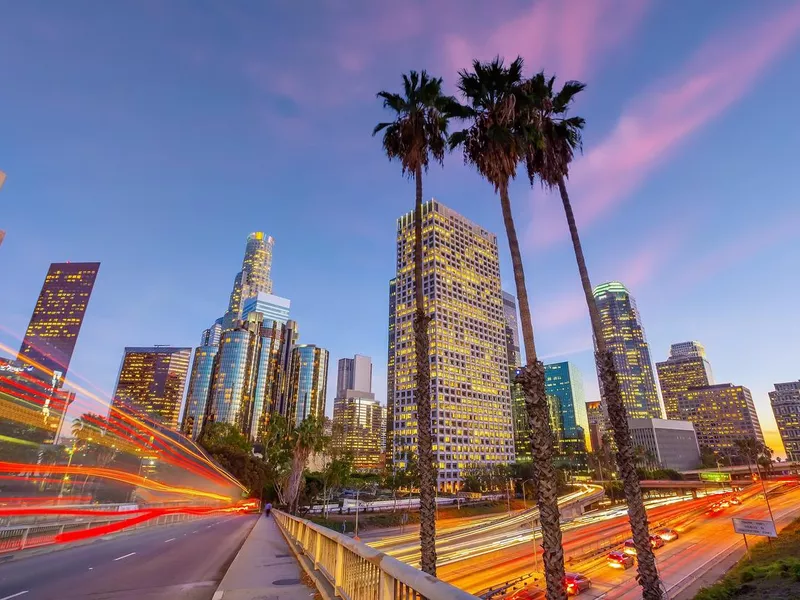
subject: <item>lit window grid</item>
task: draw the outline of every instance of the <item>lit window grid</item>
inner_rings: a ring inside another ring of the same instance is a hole
[[[434,449],[438,458],[440,487],[453,488],[459,480],[459,471],[471,462],[506,463],[513,461],[513,433],[505,338],[505,326],[501,293],[496,238],[445,207],[427,203],[423,233],[426,241],[424,279],[426,310],[435,316],[430,327],[431,361],[432,428],[434,433]],[[406,451],[416,451],[416,415],[413,395],[415,368],[413,338],[414,297],[413,292],[413,220],[407,215],[398,221],[398,265],[395,285],[396,305],[394,324],[394,402],[395,452],[398,466],[403,467]]]
[[[182,425],[182,432],[194,439],[198,437],[204,418],[209,407],[208,404],[215,362],[218,350],[218,346],[200,346],[195,351],[188,388],[186,403],[186,408]]]
[[[657,372],[666,414],[668,419],[679,420],[678,397],[681,393],[691,388],[708,386],[710,383],[704,359],[699,357],[672,359],[656,363]]]
[[[289,414],[297,426],[307,418],[324,416],[325,410],[329,356],[329,352],[325,349],[310,345],[298,345],[293,348],[289,392]]]
[[[338,451],[350,453],[353,459],[353,466],[357,471],[366,472],[376,472],[382,467],[386,441],[385,436],[386,408],[381,406],[374,398],[346,397],[334,399],[333,422],[333,429],[334,433],[333,446]]]
[[[779,432],[789,461],[800,461],[800,381],[781,384],[775,384],[776,390],[769,392],[770,401]]]

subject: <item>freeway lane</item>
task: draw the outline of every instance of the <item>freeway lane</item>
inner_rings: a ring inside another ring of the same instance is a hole
[[[207,600],[211,598],[226,569],[255,523],[258,516],[225,515],[205,518],[165,527],[157,527],[88,544],[0,564],[0,599],[43,600],[71,598]]]

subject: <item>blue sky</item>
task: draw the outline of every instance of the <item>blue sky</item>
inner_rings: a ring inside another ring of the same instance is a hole
[[[202,329],[222,314],[249,232],[261,229],[276,238],[273,266],[275,292],[291,299],[302,341],[328,347],[333,360],[358,353],[374,356],[377,397],[385,399],[387,284],[394,271],[394,220],[413,205],[413,186],[383,157],[370,129],[386,116],[373,95],[380,89],[397,89],[402,70],[427,68],[454,90],[455,74],[473,58],[524,55],[529,71],[542,69],[589,84],[575,111],[587,119],[584,154],[575,164],[570,186],[594,282],[621,279],[637,298],[654,360],[663,360],[671,342],[694,339],[705,343],[717,380],[750,386],[765,430],[775,428],[766,394],[774,382],[800,378],[799,185],[795,176],[800,125],[793,117],[800,88],[800,6],[793,2],[676,3],[641,0],[599,0],[591,3],[527,2],[317,2],[314,10],[298,11],[294,2],[30,2],[5,5],[0,23],[0,167],[9,177],[0,195],[0,228],[8,232],[0,251],[0,340],[17,347],[50,261],[99,260],[102,265],[70,371],[110,395],[125,346],[158,344],[195,345]],[[519,180],[512,189],[541,353],[549,360],[574,360],[585,374],[588,400],[597,396],[589,328],[558,199]],[[498,203],[491,189],[454,154],[428,174],[424,191],[499,235],[504,286],[512,286]]]

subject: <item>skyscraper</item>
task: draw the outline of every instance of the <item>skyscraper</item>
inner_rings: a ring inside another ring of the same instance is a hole
[[[289,320],[290,304],[290,300],[268,293],[260,292],[250,297],[244,299],[241,318],[245,320],[250,313],[257,312],[263,314],[266,320],[274,320],[284,325]]]
[[[220,342],[222,331],[223,318],[219,318],[213,323],[211,327],[203,331],[201,338],[201,346],[218,346]]]
[[[226,328],[232,327],[237,319],[241,318],[244,301],[260,293],[272,294],[272,282],[270,278],[272,255],[274,240],[271,236],[267,236],[262,232],[255,232],[248,235],[241,271],[236,275],[229,302],[228,310],[224,318]]]
[[[181,429],[184,434],[197,440],[209,410],[209,398],[217,354],[219,349],[217,345],[203,345],[195,349],[188,389],[184,414]]]
[[[519,329],[517,311],[516,297],[507,292],[502,291],[503,305],[503,313],[505,325],[505,335],[508,363],[510,368],[521,367],[521,357],[519,337]]]
[[[438,486],[443,489],[453,489],[460,483],[462,470],[471,463],[510,463],[514,457],[514,443],[503,308],[496,236],[435,200],[423,204],[423,227],[426,250],[423,268],[423,290],[426,300],[425,312],[433,318],[429,328],[430,342],[432,425],[433,445],[438,465]],[[394,356],[394,376],[388,387],[393,390],[393,450],[396,463],[402,468],[409,452],[417,452],[417,408],[414,396],[416,364],[413,336],[414,302],[414,213],[410,212],[397,220],[397,254],[394,310],[390,315],[390,328],[394,323],[394,335],[390,337],[390,356]]]
[[[556,399],[560,417],[560,428],[557,432],[559,440],[559,448],[561,456],[572,456],[578,462],[583,462],[586,451],[586,436],[589,429],[584,392],[582,375],[575,365],[567,361],[545,365],[546,389],[548,397]]]
[[[396,304],[396,279],[392,278],[389,283],[389,313],[388,336],[388,342],[387,387],[387,411],[386,434],[386,456],[390,461],[394,461],[393,450],[394,444],[393,440],[394,422],[395,384],[395,326]]]
[[[800,461],[800,379],[798,381],[774,384],[775,390],[769,392],[771,405],[786,452],[787,459],[791,461]]]
[[[733,452],[735,440],[751,437],[763,442],[763,435],[750,391],[745,386],[736,386],[730,383],[726,383],[697,388],[692,388],[678,394],[678,413],[681,420],[690,421],[694,426],[699,445],[725,453]]]
[[[680,415],[677,402],[679,394],[691,388],[708,386],[714,383],[710,365],[706,357],[704,347],[696,341],[676,343],[671,346],[669,358],[665,361],[656,364],[661,392],[668,420],[680,420]]]
[[[337,388],[337,396],[343,396],[347,390],[354,390],[371,392],[372,388],[372,365],[371,358],[363,355],[355,355],[354,358],[341,358],[338,363]]]
[[[592,401],[586,403],[587,420],[589,425],[589,439],[592,451],[597,452],[601,449],[603,436],[605,433],[605,423],[606,419],[603,413],[602,406],[600,401]]]
[[[616,282],[608,282],[594,288],[594,298],[600,314],[603,338],[612,354],[617,372],[623,402],[629,418],[663,418],[663,412],[656,387],[648,345],[635,301],[623,284]],[[602,380],[600,383],[602,393]]]
[[[289,379],[289,407],[286,416],[297,426],[308,417],[323,417],[325,412],[329,355],[328,350],[309,344],[297,345],[293,348]]]
[[[191,348],[182,348],[163,346],[153,347],[126,347],[114,395],[113,405],[122,408],[127,407],[132,408],[156,419],[169,429],[177,429],[179,415],[183,398],[191,353]]]
[[[34,362],[42,366],[34,371],[41,379],[50,379],[53,371],[62,372],[61,381],[66,377],[72,355],[94,285],[100,263],[52,263],[49,269],[35,307],[18,355],[18,361],[30,364]]]

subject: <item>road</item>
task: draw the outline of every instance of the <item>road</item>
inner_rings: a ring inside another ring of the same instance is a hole
[[[86,544],[0,564],[0,600],[44,600],[77,598],[154,600],[158,599],[207,600],[211,598],[224,573],[256,521],[257,516],[226,515],[204,518],[165,527],[155,527]]]

